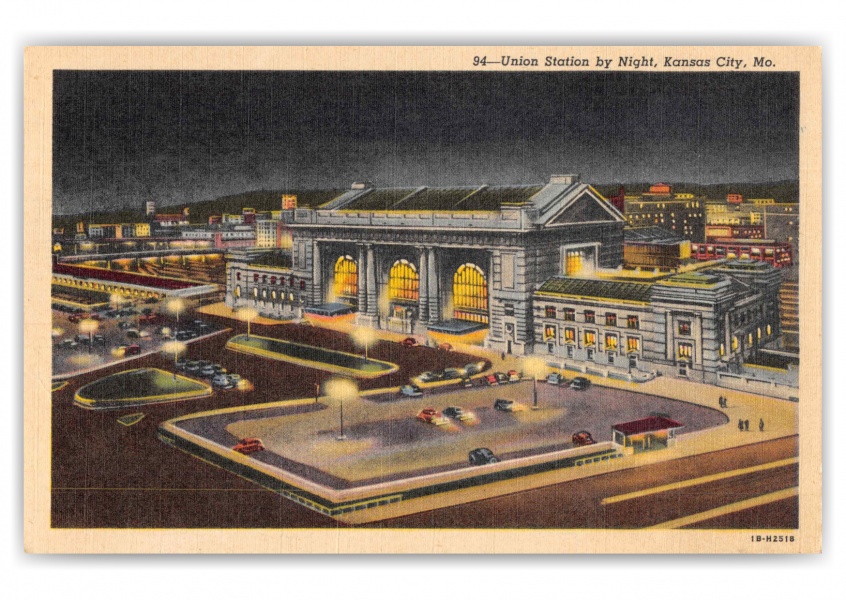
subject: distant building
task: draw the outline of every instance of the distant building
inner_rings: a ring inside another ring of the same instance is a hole
[[[705,218],[704,199],[696,198],[692,194],[684,193],[673,194],[670,186],[666,184],[655,184],[646,192],[639,196],[625,196],[624,201],[626,221],[629,227],[636,228],[651,226],[658,226],[672,231],[685,239],[695,242],[705,240]]]
[[[763,262],[779,268],[789,267],[794,264],[792,246],[788,243],[781,243],[774,240],[760,239],[750,239],[716,238],[707,242],[691,245],[691,257],[700,261],[707,261],[723,259],[739,259]]]
[[[237,225],[235,226],[225,226],[209,228],[197,228],[183,229],[181,232],[181,238],[191,240],[208,240],[212,242],[213,247],[222,249],[233,248],[254,247],[256,242],[255,228],[247,225]]]
[[[155,200],[149,200],[145,202],[144,210],[145,208],[145,214],[148,219],[152,220],[153,217],[155,217],[156,213],[157,204]]]
[[[713,225],[708,224],[705,229],[706,235],[706,241],[712,241],[717,238],[734,239],[763,239],[765,236],[765,227],[762,225]]]
[[[290,250],[292,245],[292,237],[290,228],[280,220],[265,220],[256,223],[256,247],[261,248],[282,248]]]
[[[639,228],[627,228],[624,232],[624,266],[629,268],[668,269],[676,269],[683,264],[690,262],[691,254],[691,242],[673,232],[657,226]]]

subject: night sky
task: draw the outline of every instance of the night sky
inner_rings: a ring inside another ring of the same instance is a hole
[[[694,183],[751,182],[798,179],[798,75],[785,73],[676,73],[552,72],[344,72],[56,71],[54,75],[54,213],[61,214],[111,208],[137,208],[145,199],[156,199],[162,205],[199,201],[251,190],[347,188],[354,180],[369,180],[381,186],[542,183],[553,173],[579,173],[590,183],[681,181]]]

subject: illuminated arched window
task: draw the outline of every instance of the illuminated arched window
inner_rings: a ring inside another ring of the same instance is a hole
[[[234,295],[236,298],[240,298],[241,296],[241,286],[239,285],[235,286]]]
[[[419,277],[415,266],[404,259],[395,262],[392,267],[389,274],[389,297],[391,301],[406,301],[417,302],[419,297]]]
[[[335,262],[333,291],[336,298],[355,298],[358,292],[357,283],[358,283],[357,264],[353,258],[348,256],[342,256]]]
[[[487,281],[482,269],[471,263],[466,263],[458,268],[453,279],[453,296],[454,318],[484,323],[488,323],[488,296]]]

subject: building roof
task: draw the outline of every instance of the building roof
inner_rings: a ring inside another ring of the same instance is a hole
[[[625,243],[630,244],[645,243],[659,245],[675,245],[685,242],[685,239],[673,232],[658,226],[624,229],[624,237]]]
[[[558,276],[548,279],[539,289],[537,293],[552,295],[623,300],[645,303],[649,302],[652,284],[636,282],[590,279],[582,279],[569,277]]]
[[[650,432],[659,431],[684,427],[684,425],[676,421],[663,416],[651,416],[649,417],[624,423],[613,425],[612,429],[621,433],[627,436]]]
[[[350,194],[347,202],[332,202],[322,207],[342,210],[365,211],[369,210],[392,211],[496,211],[505,205],[522,205],[528,202],[532,196],[542,189],[542,185],[493,186],[476,186],[399,188],[374,188]]]
[[[121,284],[127,284],[169,290],[185,289],[205,285],[200,283],[167,278],[144,275],[128,272],[100,268],[71,265],[64,263],[57,263],[53,265],[53,274],[65,275]]]

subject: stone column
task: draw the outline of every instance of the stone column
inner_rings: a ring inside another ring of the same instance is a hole
[[[379,308],[379,302],[376,278],[376,269],[373,246],[368,244],[366,247],[367,264],[366,277],[367,291],[367,314],[373,316],[378,316]]]
[[[358,313],[363,314],[367,312],[368,304],[366,278],[366,274],[367,256],[364,245],[358,245],[357,272],[357,287]]]
[[[428,282],[428,254],[426,248],[418,248],[419,252],[418,270],[419,284],[419,298],[418,303],[419,313],[418,318],[419,322],[424,323],[428,320],[429,311]]]
[[[323,303],[323,298],[322,285],[323,281],[322,268],[322,260],[320,246],[319,242],[315,240],[313,243],[312,260],[312,302],[314,306],[318,306]]]
[[[438,270],[437,263],[437,257],[435,248],[430,248],[428,252],[429,300],[429,323],[434,324],[441,320],[441,306],[439,290]]]

